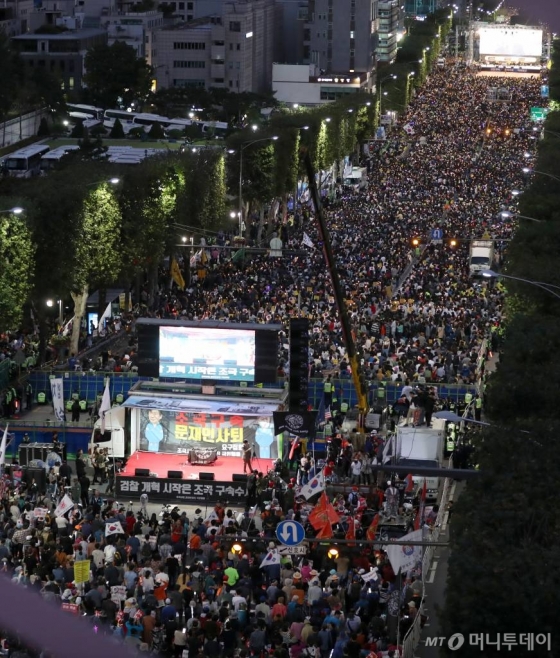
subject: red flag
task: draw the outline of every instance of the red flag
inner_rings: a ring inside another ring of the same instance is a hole
[[[405,479],[407,485],[405,489],[405,493],[409,493],[413,491],[414,487],[414,483],[412,474],[408,474]]]
[[[333,536],[332,525],[327,521],[319,530],[319,531],[316,536],[316,539],[325,539],[332,538]]]
[[[348,540],[351,541],[355,540],[356,536],[355,527],[355,523],[353,518],[349,519],[348,529],[345,537],[347,541]],[[347,545],[350,547],[355,546],[354,542]]]
[[[299,439],[297,436],[293,441],[291,447],[289,455],[289,460],[293,460],[294,454],[299,444]]]
[[[376,514],[366,532],[366,537],[368,541],[374,541],[376,536],[378,524],[379,524],[379,514]]]
[[[424,516],[425,503],[427,491],[427,482],[425,478],[424,481],[421,495],[419,508],[416,515],[414,522],[414,530],[419,530]]]
[[[327,505],[328,505],[328,499],[324,491],[318,501],[312,512],[309,515],[308,519],[312,526],[317,530],[322,528],[326,523],[330,523]]]

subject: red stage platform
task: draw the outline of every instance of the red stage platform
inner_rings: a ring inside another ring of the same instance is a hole
[[[213,472],[216,481],[225,482],[232,482],[232,474],[243,474],[243,459],[238,457],[220,457],[211,465],[192,465],[188,463],[186,454],[174,454],[143,452],[137,451],[130,456],[124,470],[120,473],[120,477],[134,477],[136,468],[148,469],[159,478],[167,478],[169,471],[182,471],[184,480],[199,480],[199,472]],[[274,460],[258,458],[253,460],[253,468],[265,473],[272,468]]]

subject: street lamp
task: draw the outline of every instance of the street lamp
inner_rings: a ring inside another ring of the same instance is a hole
[[[521,170],[526,174],[536,174],[545,176],[557,181],[560,182],[560,177],[558,177],[549,173],[538,170],[533,169],[531,168],[525,167]]]
[[[239,236],[242,237],[243,233],[243,224],[242,215],[241,211],[231,211],[229,216],[233,219],[238,218],[239,230]]]
[[[22,207],[13,207],[13,208],[2,210],[0,210],[0,213],[9,213],[17,215],[23,214],[24,210]]]
[[[486,270],[482,272],[482,276],[489,278],[502,278],[522,282],[542,289],[559,299],[560,299],[560,294],[551,289],[552,288],[560,290],[560,286],[555,286],[555,285],[543,282],[539,282],[534,280],[498,273],[492,270]]]
[[[379,106],[379,118],[381,121],[382,109],[382,86],[384,82],[391,79],[395,80],[398,76],[396,74],[392,74],[382,79],[379,82],[379,90],[378,94],[379,100],[378,102]]]
[[[505,219],[512,218],[524,219],[530,221],[538,223],[543,223],[545,220],[535,218],[515,213],[512,213],[508,211],[502,211],[500,214],[501,218]]]
[[[63,317],[63,312],[62,301],[63,300],[59,299],[57,300],[59,316],[58,319],[59,325],[63,325],[64,318]],[[46,302],[47,307],[52,308],[54,305],[54,301],[51,299],[47,299]]]
[[[99,181],[92,183],[87,184],[86,186],[97,186],[108,183],[112,185],[116,185],[120,183],[120,178],[116,177],[113,177],[108,179]]]
[[[243,212],[243,199],[242,195],[243,193],[242,189],[243,175],[243,153],[245,149],[254,144],[266,141],[276,141],[279,136],[271,136],[249,141],[241,145],[239,150],[240,152],[239,183],[239,234],[242,238]]]

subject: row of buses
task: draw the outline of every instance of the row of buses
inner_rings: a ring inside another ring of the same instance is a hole
[[[23,148],[10,154],[3,159],[1,163],[2,173],[7,176],[28,178],[40,174],[56,167],[58,163],[72,151],[79,149],[79,146],[67,145],[51,150],[49,146],[45,144],[34,144]]]
[[[102,123],[105,128],[110,129],[114,126],[116,119],[119,119],[126,134],[135,128],[142,128],[145,132],[149,132],[153,124],[157,123],[166,131],[178,130],[183,131],[186,127],[195,126],[199,128],[202,135],[212,135],[216,137],[223,137],[227,133],[228,127],[227,122],[200,121],[184,118],[170,118],[154,114],[136,112],[116,109],[108,110],[87,105],[75,104],[67,104],[69,119],[73,122],[80,120],[89,128]]]

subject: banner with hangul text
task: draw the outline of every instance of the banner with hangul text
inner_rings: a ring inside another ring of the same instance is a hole
[[[248,440],[257,456],[264,459],[276,459],[279,455],[271,416],[245,416],[215,412],[172,411],[144,408],[139,410],[139,426],[138,449],[143,451],[189,455],[190,450],[200,448],[211,448],[216,450],[219,456],[241,457],[243,440]]]

